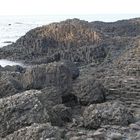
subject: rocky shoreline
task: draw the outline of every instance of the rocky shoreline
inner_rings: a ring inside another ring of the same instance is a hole
[[[139,63],[140,57],[139,53],[140,31],[140,19],[133,19],[115,22],[114,23],[92,22],[83,21],[78,19],[72,19],[57,23],[53,23],[49,25],[36,28],[30,31],[25,35],[17,40],[17,42],[0,49],[0,58],[17,61],[21,61],[29,66],[26,67],[18,66],[12,66],[0,67],[0,140],[140,140],[140,82]]]

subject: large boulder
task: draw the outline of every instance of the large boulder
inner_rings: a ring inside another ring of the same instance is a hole
[[[44,123],[48,122],[49,118],[47,111],[49,111],[46,109],[50,108],[47,106],[51,106],[51,103],[49,101],[47,105],[47,99],[46,99],[44,94],[42,94],[42,92],[34,90],[30,90],[23,93],[20,93],[6,98],[0,99],[0,135],[1,137],[14,132],[15,131],[25,126],[28,126],[32,124],[33,123]]]
[[[23,84],[25,89],[41,89],[49,86],[53,86],[57,87],[62,90],[60,91],[66,92],[64,91],[70,90],[72,85],[71,86],[72,78],[71,73],[68,67],[62,62],[56,62],[46,65],[39,65],[33,66],[27,69],[23,76],[23,80],[22,78]]]
[[[132,122],[134,118],[133,117],[132,113],[120,102],[107,102],[105,103],[99,104],[95,104],[88,106],[85,110],[83,114],[84,120],[84,126],[88,128],[96,129],[100,127],[102,125],[118,125],[125,126]]]
[[[100,103],[105,101],[105,93],[106,91],[102,84],[101,84],[93,78],[92,77],[88,77],[84,79],[79,80],[81,81],[79,82],[75,82],[73,85],[73,94],[77,96],[80,102],[80,104],[85,105],[87,105],[95,103]]]
[[[62,103],[63,92],[57,88],[55,87],[50,87],[46,88],[41,90],[42,91],[34,90],[30,90],[20,93],[18,93],[12,96],[0,99],[0,137],[2,137],[12,133],[23,127],[28,126],[34,123],[45,123],[50,122],[54,125],[56,125],[61,126],[67,122],[70,122],[72,117],[71,108],[67,107],[65,107]]]
[[[20,129],[9,135],[4,138],[0,138],[2,140],[50,140],[48,139],[52,140],[50,139],[57,140],[61,140],[62,135],[62,131],[57,127],[51,126],[51,124],[47,123],[45,124],[34,124],[30,126],[22,128],[23,129]]]

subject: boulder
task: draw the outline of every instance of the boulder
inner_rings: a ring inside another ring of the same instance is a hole
[[[26,89],[41,89],[50,86],[54,86],[59,88],[63,92],[64,92],[71,89],[72,83],[71,85],[72,79],[71,73],[68,67],[62,62],[56,62],[46,65],[39,65],[33,66],[27,69],[23,76],[22,82],[23,80],[23,87]]]
[[[105,49],[100,45],[101,46],[97,45],[102,42],[102,40],[106,38],[104,34],[100,32],[93,28],[91,23],[77,19],[70,19],[72,20],[68,20],[58,23],[53,23],[49,25],[41,27],[39,27],[30,31],[26,34],[20,38],[14,43],[0,49],[0,58],[25,61],[27,62],[31,61],[31,63],[37,63],[43,60],[45,60],[47,63],[62,60],[62,59],[69,60],[73,62],[78,62],[87,64],[88,63],[95,61],[100,61],[104,58],[106,57]]]
[[[87,77],[87,78],[80,80],[80,82],[75,82],[73,85],[73,94],[78,97],[79,101],[81,105],[87,105],[95,103],[101,103],[105,101],[105,93],[106,91],[102,84],[101,84],[93,78],[91,77],[92,78]]]
[[[34,123],[44,123],[48,122],[49,117],[47,112],[49,107],[47,106],[51,106],[51,104],[50,102],[46,103],[47,98],[46,100],[44,93],[43,95],[42,92],[35,90],[32,90],[28,91],[21,93],[5,98],[0,99],[0,137],[6,136],[8,134],[12,133],[17,130],[25,126],[28,126]]]
[[[54,106],[50,112],[49,113],[50,120],[51,124],[57,126],[61,126],[65,125],[65,123],[73,121],[72,120],[72,112],[70,107],[67,107],[62,104]]]
[[[134,121],[134,119],[132,113],[120,102],[114,101],[116,102],[108,102],[100,104],[95,104],[88,106],[85,110],[83,114],[84,120],[84,126],[87,128],[97,129],[103,125],[116,125],[125,126]]]
[[[18,130],[11,134],[6,136],[5,138],[0,138],[2,140],[61,140],[62,132],[63,131],[59,131],[61,130],[57,127],[52,126],[50,123],[45,123],[47,124],[34,124],[30,126],[26,127],[23,128]]]
[[[60,126],[64,125],[66,122],[70,122],[72,118],[72,114],[71,109],[70,107],[67,107],[62,104],[62,98],[63,92],[57,88],[55,87],[50,87],[46,88],[41,90],[42,91],[36,90],[30,90],[20,93],[18,93],[12,96],[0,99],[0,137],[3,137],[14,132],[26,126],[28,126],[34,123],[44,123],[51,122],[53,125]]]

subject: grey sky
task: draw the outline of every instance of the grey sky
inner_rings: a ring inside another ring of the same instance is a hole
[[[50,15],[46,17],[49,19],[47,20],[62,20],[66,18],[73,18],[75,17],[88,20],[91,21],[96,20],[111,21],[115,21],[121,19],[127,19],[136,17],[140,17],[140,10],[139,6],[140,4],[140,0],[0,0],[0,15],[28,15]]]

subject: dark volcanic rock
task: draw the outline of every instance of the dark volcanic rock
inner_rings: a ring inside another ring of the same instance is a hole
[[[28,63],[37,63],[35,64],[47,63],[61,60],[63,59],[84,64],[91,63],[93,62],[97,64],[103,63],[105,59],[111,55],[110,59],[115,56],[119,56],[122,51],[126,50],[126,48],[133,47],[135,44],[135,37],[139,36],[140,24],[140,18],[135,19],[120,21],[113,23],[93,22],[89,22],[76,19],[67,20],[59,23],[54,23],[41,27],[39,27],[30,31],[25,35],[12,44],[0,49],[0,58],[8,58],[14,60],[24,60]],[[116,51],[114,51],[117,50],[117,54]]]
[[[80,73],[79,68],[75,65],[77,64],[72,63],[74,62],[68,61],[64,60],[66,61],[61,61],[65,63],[63,64],[66,65],[69,69],[71,73],[72,77],[73,80],[74,78],[74,80],[78,77]]]
[[[62,104],[58,105],[57,105],[53,107],[49,113],[50,121],[52,125],[58,126],[62,126],[66,124],[67,122],[71,122],[72,120],[72,112],[70,107],[67,107]]]
[[[54,140],[62,140],[61,137],[62,137],[62,133],[58,127],[54,127],[50,125],[52,124],[47,123],[45,124],[34,124],[30,126],[22,128],[23,129],[20,129],[9,135],[4,138],[1,138],[1,140],[45,140],[49,139]]]
[[[12,133],[17,130],[23,127],[28,126],[29,126],[34,123],[43,123],[50,122],[54,125],[63,126],[66,122],[70,122],[72,119],[72,115],[71,108],[69,107],[65,107],[62,103],[62,97],[64,93],[60,90],[54,87],[50,87],[48,88],[41,90],[43,91],[31,90],[27,91],[5,98],[0,99],[0,136],[2,137]]]
[[[47,111],[48,111],[46,106],[50,106],[46,104],[46,100],[45,95],[44,95],[39,91],[31,90],[23,93],[20,93],[6,98],[0,99],[0,136],[5,136],[8,134],[12,133],[17,130],[25,126],[28,126],[32,124],[33,123],[45,123],[48,121],[49,117]]]
[[[140,18],[133,18],[135,19],[125,20],[119,20],[121,21],[107,23],[103,22],[92,22],[93,27],[99,30],[100,31],[104,32],[106,34],[114,36],[129,36],[134,37],[140,35]]]
[[[89,63],[93,61],[98,62],[102,61],[106,56],[106,52],[102,45],[99,45],[102,41],[103,38],[106,38],[102,33],[95,30],[89,22],[76,19],[71,19],[73,20],[68,20],[58,23],[54,23],[46,26],[40,27],[37,28],[30,31],[24,36],[17,40],[17,42],[10,45],[1,49],[0,54],[0,58],[7,58],[17,60],[24,60],[27,62],[36,63],[40,63],[45,61],[47,63],[61,60],[62,59],[69,60],[75,62],[85,63]]]
[[[15,72],[24,73],[26,69],[27,68],[23,68],[23,67],[18,65],[12,66],[8,66],[10,65],[6,66],[3,68],[3,71],[8,71]]]
[[[52,87],[48,87],[41,90],[42,94],[44,94],[44,95],[47,100],[46,99],[46,104],[50,102],[52,105],[53,107],[53,105],[62,104],[62,100],[63,92],[61,92],[58,88],[51,86]]]
[[[105,101],[105,93],[106,91],[102,84],[101,84],[93,78],[91,77],[87,77],[87,79],[83,79],[79,82],[75,82],[73,85],[73,94],[77,96],[79,100],[81,105],[87,105],[95,103],[100,103]]]
[[[65,64],[66,63],[60,62],[55,62],[47,65],[39,65],[28,68],[24,74],[22,79],[23,83],[25,89],[40,89],[49,86],[55,86],[62,90],[64,92],[68,90],[71,90],[72,84],[72,78],[71,73],[69,69]]]
[[[103,125],[119,125],[123,126],[127,125],[133,121],[134,121],[134,119],[132,113],[120,102],[106,102],[106,103],[91,105],[85,109],[84,114],[83,112],[84,120],[84,126],[88,128],[91,128],[96,129],[102,126]]]
[[[20,77],[21,77],[20,73],[12,72],[0,72],[0,98],[9,96],[17,93],[23,90],[23,87],[21,82],[20,81]]]
[[[50,139],[61,140],[110,140],[117,139],[122,140],[140,140],[139,126],[140,114],[140,70],[139,66],[140,58],[140,18],[120,21],[114,23],[92,22],[88,22],[76,19],[68,20],[59,23],[55,23],[45,26],[39,27],[30,31],[15,42],[10,45],[0,48],[0,59],[20,60],[26,64],[31,65],[26,68],[22,68],[21,66],[12,66],[0,67],[0,139],[5,140],[30,140],[46,140]],[[58,125],[59,127],[54,127],[51,125]],[[129,124],[134,121],[134,117],[136,122]],[[30,90],[22,93],[25,90]],[[32,89],[38,89],[39,91]]]
[[[92,131],[87,131],[83,129],[79,130],[76,130],[71,132],[71,131],[66,134],[66,140],[107,140],[106,137],[105,133],[103,132],[97,132],[99,133]]]

